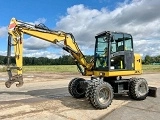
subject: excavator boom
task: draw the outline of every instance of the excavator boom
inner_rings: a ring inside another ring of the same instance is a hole
[[[20,87],[23,83],[22,70],[23,64],[23,36],[24,34],[36,37],[46,41],[50,42],[59,46],[66,51],[71,54],[71,55],[74,59],[76,62],[79,69],[82,74],[82,75],[86,75],[86,72],[84,71],[91,71],[92,67],[93,67],[93,63],[87,63],[85,57],[79,48],[76,42],[75,41],[74,36],[70,33],[66,33],[62,31],[56,31],[48,29],[47,27],[42,24],[36,25],[34,25],[17,20],[14,18],[12,18],[10,24],[8,28],[8,54],[7,52],[8,58],[8,71],[9,79],[6,83],[6,86],[9,87],[15,82],[19,82],[20,83],[16,85]],[[10,63],[11,51],[11,46],[14,46],[14,51],[16,62],[16,67],[10,67]],[[11,70],[13,69],[17,69],[17,75],[13,76]],[[82,70],[81,66],[83,66],[84,70]]]

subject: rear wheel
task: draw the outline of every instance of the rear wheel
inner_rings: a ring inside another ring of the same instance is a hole
[[[148,94],[149,89],[148,86],[147,81],[143,78],[131,78],[131,80],[129,88],[129,96],[133,99],[138,100],[142,100],[146,99],[146,98]]]
[[[75,78],[71,80],[68,86],[68,90],[71,95],[75,98],[81,98],[85,97],[85,89],[81,86],[80,82],[82,82],[86,80],[82,78]]]
[[[91,80],[93,81],[89,84],[88,85],[88,86],[86,90],[86,96],[88,100],[92,105],[93,106],[98,109],[102,109],[106,108],[111,104],[113,97],[113,91],[112,87],[109,83],[101,81],[102,80]]]

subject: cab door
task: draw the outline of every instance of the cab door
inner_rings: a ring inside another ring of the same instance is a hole
[[[124,46],[125,57],[125,61],[126,69],[129,70],[133,70],[134,68],[134,58],[133,43],[132,36],[129,34],[124,34],[124,44],[125,48]]]
[[[134,58],[133,49],[133,45],[132,36],[128,34],[122,33],[113,33],[113,40],[111,41],[110,58],[110,71],[123,70],[133,70]]]

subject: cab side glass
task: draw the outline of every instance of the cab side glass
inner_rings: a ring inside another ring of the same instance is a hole
[[[131,35],[127,34],[124,34],[125,46],[125,50],[133,51],[132,39]]]
[[[123,35],[124,34],[118,33],[114,33],[113,35],[113,39],[111,43],[111,53],[118,52],[119,51],[123,51],[124,49]]]

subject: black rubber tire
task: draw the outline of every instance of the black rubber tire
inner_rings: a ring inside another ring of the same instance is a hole
[[[77,79],[79,78],[75,78],[71,80],[68,85],[68,89],[69,93],[73,96],[72,90],[71,87],[72,82],[76,80]]]
[[[114,96],[112,87],[109,83],[105,82],[104,82],[101,80],[94,79],[89,85],[88,83],[88,86],[86,90],[86,97],[87,99],[92,105],[94,107],[97,109],[104,109],[106,108],[112,103],[113,97]],[[103,100],[103,97],[101,101],[100,92],[102,95],[101,91],[102,89],[103,91],[103,89],[107,91],[107,96],[105,93],[103,93],[104,96],[104,94],[106,95],[107,97],[108,98],[104,98],[104,101],[106,102],[102,102]]]
[[[130,98],[134,99],[135,100],[142,100],[146,99],[147,95],[148,95],[149,89],[147,81],[143,78],[132,78],[130,79],[131,81],[129,85],[129,94]],[[144,89],[143,91],[142,93],[142,89]]]
[[[75,98],[84,98],[85,96],[85,90],[81,88],[80,89],[79,82],[81,81],[85,81],[85,79],[81,78],[75,78],[71,80],[68,86],[68,90],[71,95]]]

